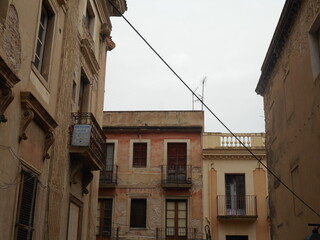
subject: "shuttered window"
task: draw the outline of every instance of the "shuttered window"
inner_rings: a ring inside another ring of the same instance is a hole
[[[130,220],[130,227],[133,228],[146,228],[146,216],[147,204],[147,200],[145,199],[131,199],[131,203]]]
[[[147,163],[147,143],[133,143],[133,167],[141,168],[146,167]]]
[[[27,172],[23,171],[21,179],[20,202],[18,212],[17,230],[16,237],[17,240],[31,240],[34,230],[33,226],[34,218],[34,214],[36,198],[37,184],[37,178],[34,174]]]

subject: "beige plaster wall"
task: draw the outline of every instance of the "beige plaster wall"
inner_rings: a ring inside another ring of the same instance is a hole
[[[295,17],[294,23],[281,51],[278,55],[275,66],[270,73],[269,82],[263,95],[266,120],[266,146],[269,166],[277,175],[284,182],[315,210],[319,213],[320,187],[315,183],[319,182],[319,164],[318,157],[320,153],[319,146],[319,126],[320,114],[319,107],[320,103],[319,94],[319,75],[314,77],[312,73],[310,36],[309,32],[319,16],[320,8],[318,0],[303,1]],[[296,199],[276,180],[270,177],[269,181],[270,209],[273,239],[303,239],[312,231],[306,224],[319,221],[319,217]]]

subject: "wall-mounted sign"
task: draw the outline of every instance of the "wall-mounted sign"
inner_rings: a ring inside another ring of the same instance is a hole
[[[72,146],[89,146],[90,144],[91,125],[83,124],[78,124],[73,126],[72,142],[71,143]]]

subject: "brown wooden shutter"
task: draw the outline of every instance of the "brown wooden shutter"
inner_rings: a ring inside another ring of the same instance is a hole
[[[133,167],[146,167],[147,163],[147,143],[133,143]]]
[[[20,203],[18,217],[17,228],[17,232],[16,239],[21,240],[31,240],[34,228],[33,227],[34,215],[37,186],[37,178],[34,174],[23,171],[21,181],[21,186]]]

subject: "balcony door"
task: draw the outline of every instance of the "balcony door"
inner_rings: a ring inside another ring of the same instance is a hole
[[[110,240],[113,234],[112,229],[112,212],[113,200],[111,199],[100,199],[98,202],[97,216],[96,233],[97,240]]]
[[[167,200],[166,203],[166,239],[175,240],[181,239],[182,240],[187,239],[187,200]]]
[[[107,143],[107,147],[106,162],[105,176],[106,178],[105,180],[109,183],[113,182],[112,181],[113,174],[114,162],[114,152],[115,144],[113,143]]]
[[[225,177],[225,181],[226,187],[225,185],[226,193],[226,210],[227,210],[226,214],[229,215],[245,215],[246,213],[246,208],[245,187],[245,175],[243,174],[226,174]]]
[[[168,160],[167,165],[167,170],[168,182],[175,183],[182,183],[186,182],[187,174],[187,144],[185,143],[168,143],[167,148],[167,158]]]

